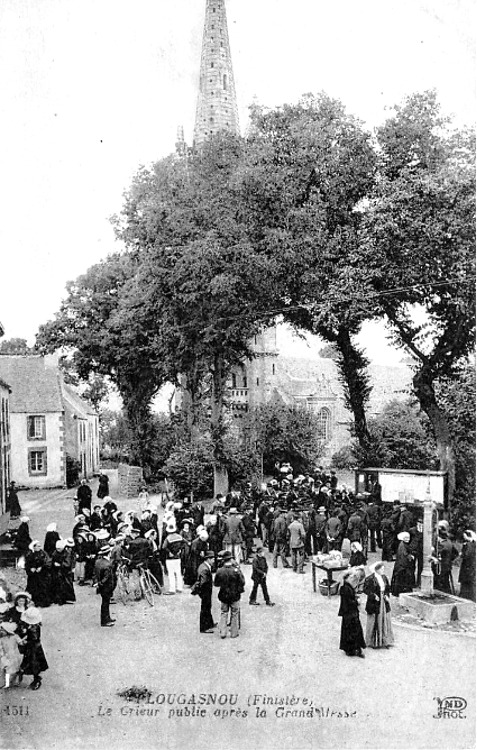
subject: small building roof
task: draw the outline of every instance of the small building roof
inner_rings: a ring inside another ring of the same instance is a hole
[[[86,419],[88,415],[96,415],[97,413],[90,403],[86,402],[71,386],[63,383],[62,388],[64,397],[78,417]]]
[[[0,357],[0,378],[5,379],[10,385],[11,390],[10,405],[10,413],[21,412],[28,413],[51,412],[63,412],[63,406],[58,368],[48,364],[43,356],[37,355],[2,355]]]

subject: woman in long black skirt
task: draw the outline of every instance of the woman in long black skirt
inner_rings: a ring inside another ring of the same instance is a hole
[[[340,590],[340,606],[338,614],[342,619],[340,645],[340,649],[345,651],[347,656],[357,656],[364,659],[363,649],[366,647],[362,628],[359,617],[359,606],[356,589],[359,583],[359,577],[354,571],[350,571],[344,575],[342,584]]]
[[[41,549],[39,540],[33,540],[29,546],[30,550],[26,557],[25,564],[25,569],[27,576],[27,582],[26,589],[31,595],[35,605],[38,607],[48,607],[51,603],[50,590],[51,592],[50,575],[50,561],[45,551]]]

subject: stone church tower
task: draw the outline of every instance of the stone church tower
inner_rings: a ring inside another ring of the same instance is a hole
[[[227,130],[239,135],[238,111],[226,15],[225,0],[206,0],[205,18],[203,36],[199,88],[194,133],[194,147],[200,146],[208,136],[222,130]]]

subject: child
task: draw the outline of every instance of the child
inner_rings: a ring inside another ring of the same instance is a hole
[[[268,565],[264,553],[263,547],[257,547],[256,554],[252,564],[252,572],[253,588],[250,596],[249,603],[252,605],[260,605],[256,601],[256,597],[259,585],[261,586],[265,601],[267,606],[274,606],[274,603],[270,601],[267,587],[266,578],[268,570]]]
[[[49,668],[41,643],[41,613],[36,607],[30,607],[21,615],[21,620],[26,626],[26,635],[24,641],[24,651],[23,660],[20,668],[21,674],[32,674],[33,680],[29,687],[33,690],[40,689],[42,680],[39,674]]]
[[[19,673],[23,657],[19,650],[19,645],[23,641],[15,632],[18,626],[13,622],[6,621],[0,623],[0,662],[1,666],[4,671],[4,678],[5,680],[4,689],[8,689],[12,678]]]

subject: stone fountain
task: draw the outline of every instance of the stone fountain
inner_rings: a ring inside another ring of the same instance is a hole
[[[423,568],[420,589],[411,593],[400,594],[399,601],[401,605],[427,622],[434,624],[441,624],[456,620],[475,620],[476,607],[474,602],[453,595],[435,591],[433,584],[433,573],[430,558],[432,554],[432,524],[433,512],[435,507],[430,494],[430,482],[428,486],[425,498],[423,502],[424,515],[423,520]]]

